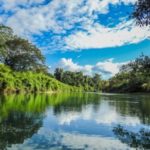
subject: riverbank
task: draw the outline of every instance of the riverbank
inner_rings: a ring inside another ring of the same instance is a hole
[[[20,92],[24,93],[45,92],[50,92],[65,91],[69,92],[73,91],[77,92],[82,91],[82,88],[68,85],[65,84],[60,82],[53,78],[47,75],[42,73],[26,72],[16,72],[12,70],[7,66],[2,64],[0,64],[0,92],[3,93],[20,93]]]

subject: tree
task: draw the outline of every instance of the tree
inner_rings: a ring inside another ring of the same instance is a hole
[[[27,70],[36,71],[46,71],[47,69],[45,65],[44,64],[44,57],[39,49],[34,45],[27,40],[21,38],[14,35],[13,36],[13,32],[11,28],[3,26],[0,26],[0,35],[1,33],[0,40],[0,62],[5,64],[6,65],[10,66],[13,70],[20,71],[29,71]]]
[[[147,25],[146,26],[150,25],[150,0],[138,0],[135,6],[135,9],[133,13],[133,16],[136,20],[137,24],[139,24],[141,26]]]
[[[101,76],[100,75],[96,73],[93,78],[93,81],[95,90],[99,91],[100,89],[101,91]]]
[[[78,72],[64,71],[64,70],[60,68],[56,68],[54,75],[56,79],[66,84],[73,86],[80,87],[84,88],[85,91],[101,91],[101,76],[99,74],[95,74],[93,77],[86,75],[82,74],[84,73],[80,71]]]
[[[6,57],[4,59],[4,64],[5,64],[9,66],[14,70],[20,71],[29,70],[35,70],[41,68],[43,63],[44,63],[44,58],[42,54],[41,55],[41,51],[32,44],[27,41],[29,40],[25,40],[20,38],[15,38],[17,39],[7,41],[6,44],[7,48],[6,49]]]
[[[57,80],[62,81],[63,75],[63,69],[59,68],[56,68],[55,71],[54,75]]]
[[[142,54],[141,56],[137,58],[133,61],[132,61],[127,64],[122,66],[120,72],[110,79],[109,80],[109,84],[106,85],[104,89],[105,91],[110,92],[149,92],[150,90],[150,56],[146,56]]]
[[[134,74],[136,73],[149,74],[150,76],[150,57],[148,56],[146,56],[142,54],[141,56],[135,59],[135,61],[133,61],[127,64],[122,66],[121,69],[122,72],[133,72]]]
[[[4,25],[0,25],[0,61],[1,63],[6,56],[6,50],[7,46],[6,48],[6,43],[9,39],[10,40],[14,38],[13,36],[13,32],[11,28],[3,26]]]

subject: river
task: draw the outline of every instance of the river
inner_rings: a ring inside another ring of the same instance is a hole
[[[111,150],[146,149],[150,149],[150,94],[117,94],[83,93],[62,93],[58,94],[54,93],[55,94],[27,94],[0,96],[0,150],[55,150]]]

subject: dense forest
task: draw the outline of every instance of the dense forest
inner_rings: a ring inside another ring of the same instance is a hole
[[[84,90],[85,91],[101,91],[102,87],[102,80],[100,75],[99,74],[95,74],[92,76],[84,75],[83,72],[77,72],[65,71],[61,68],[56,68],[54,75],[55,78],[60,81],[66,84],[67,84],[78,87],[82,87]]]

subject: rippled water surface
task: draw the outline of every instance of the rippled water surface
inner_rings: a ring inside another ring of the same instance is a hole
[[[150,149],[150,95],[146,94],[145,95],[137,94],[133,95],[127,94],[95,94],[91,93],[81,94],[80,93],[68,94],[62,93],[64,94],[53,94],[25,95],[14,95],[0,96],[0,150],[10,149],[11,150],[49,150],[53,149],[60,150],[64,149],[65,150],[82,150],[86,149],[90,150],[117,149],[123,150],[130,149]]]

